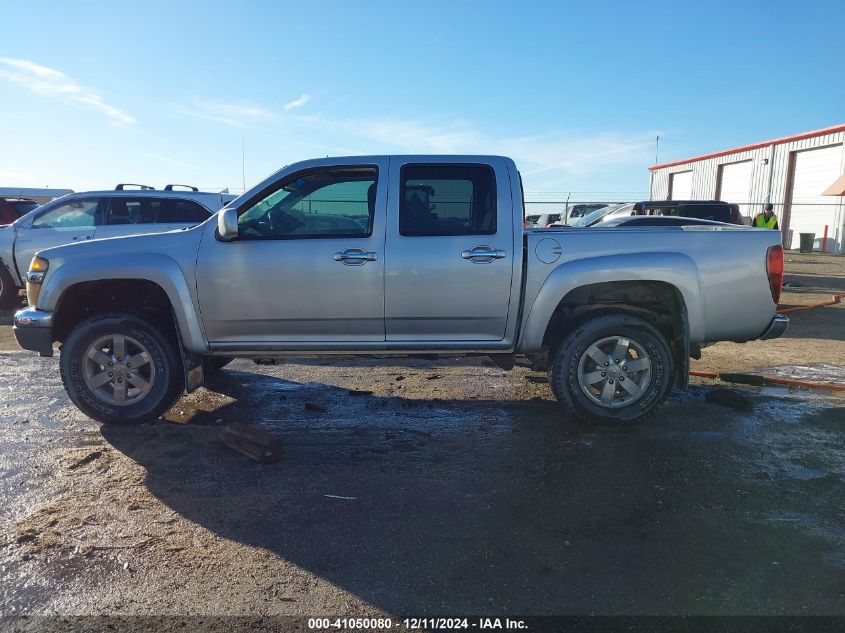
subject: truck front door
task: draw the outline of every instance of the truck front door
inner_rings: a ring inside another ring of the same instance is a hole
[[[391,163],[385,291],[385,315],[387,342],[422,342],[428,345],[444,342],[466,341],[493,342],[504,339],[510,306],[514,259],[521,253],[514,253],[514,223],[507,171],[502,166],[499,179],[492,165],[460,162],[426,163],[393,158]]]
[[[322,345],[333,348],[342,343],[384,342],[384,250],[387,159],[375,159],[373,164],[344,164],[306,169],[281,178],[239,206],[239,236],[229,244],[215,240],[211,222],[200,246],[197,264],[197,287],[203,322],[209,342],[216,347],[318,348]]]

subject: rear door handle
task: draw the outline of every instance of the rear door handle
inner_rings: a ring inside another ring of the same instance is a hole
[[[378,257],[377,253],[367,251],[361,248],[349,248],[343,251],[333,254],[333,259],[346,265],[354,265],[359,266],[371,261],[377,261]]]
[[[489,263],[497,259],[501,259],[507,256],[504,250],[498,249],[488,246],[477,246],[469,250],[462,251],[461,256],[464,259],[472,261],[474,263]]]

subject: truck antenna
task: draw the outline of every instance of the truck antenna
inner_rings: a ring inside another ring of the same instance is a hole
[[[242,137],[242,181],[243,191],[246,192],[245,181],[245,139],[246,138]]]

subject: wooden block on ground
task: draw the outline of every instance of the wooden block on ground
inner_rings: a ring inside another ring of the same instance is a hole
[[[279,439],[262,429],[255,426],[237,422],[228,424],[220,431],[219,438],[228,447],[260,463],[273,463],[279,460],[281,453],[281,444]]]

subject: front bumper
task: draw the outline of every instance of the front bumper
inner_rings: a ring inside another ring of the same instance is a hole
[[[776,314],[772,321],[764,333],[758,338],[765,340],[777,338],[783,335],[789,327],[789,319],[787,316]]]
[[[14,317],[13,331],[19,345],[24,349],[39,352],[41,356],[53,356],[53,330],[52,325],[53,313],[39,310],[31,307],[27,307],[17,312]]]

